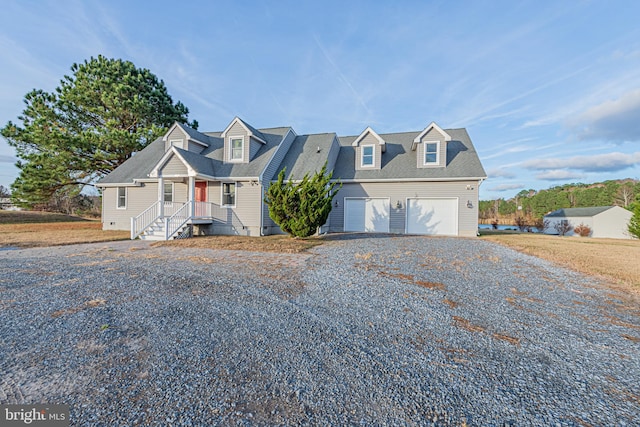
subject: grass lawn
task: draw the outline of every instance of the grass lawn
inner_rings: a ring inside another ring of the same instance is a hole
[[[154,242],[151,246],[175,246],[189,248],[201,248],[252,251],[261,252],[297,253],[302,252],[315,246],[325,243],[322,237],[312,237],[304,239],[295,239],[285,235],[274,235],[261,237],[233,236],[224,236],[202,236],[188,239]]]
[[[108,241],[128,239],[131,234],[127,231],[103,231],[101,222],[97,220],[91,220],[55,213],[20,211],[0,211],[0,247],[39,247]]]
[[[614,283],[628,285],[636,292],[640,292],[640,240],[607,239],[557,236],[527,233],[483,233],[482,239],[493,241],[515,249],[562,265],[586,274],[600,276]]]

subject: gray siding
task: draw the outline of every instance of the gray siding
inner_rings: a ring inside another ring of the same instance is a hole
[[[250,161],[254,159],[257,153],[262,146],[263,144],[259,142],[253,138],[249,138],[250,141],[248,147],[249,145],[249,157],[247,161]],[[246,148],[245,150],[245,158],[246,156]]]
[[[261,227],[260,224],[260,199],[262,186],[258,185],[251,185],[249,181],[240,181],[236,183],[236,207],[223,209],[229,213],[224,220],[230,224],[224,225],[217,222],[209,227],[203,227],[204,233],[209,234],[237,234],[253,236],[259,236]],[[209,190],[208,194],[210,202],[221,205],[222,193],[221,194],[222,182],[209,182]],[[241,228],[230,226],[237,221],[242,224]]]
[[[103,206],[103,230],[130,230],[130,218],[140,214],[158,200],[158,192],[157,183],[144,183],[138,187],[127,187],[127,209],[117,209],[117,188],[113,187],[108,187],[104,189],[102,200]]]
[[[285,137],[280,143],[278,147],[275,151],[272,158],[269,163],[266,167],[262,175],[262,179],[264,183],[267,187],[269,183],[272,179],[276,179],[275,173],[283,160],[296,136],[294,132],[290,131],[285,135]]]
[[[331,147],[327,156],[327,169],[328,171],[332,171],[334,169],[338,156],[340,149],[340,145],[338,140],[336,136],[332,142],[332,143]]]
[[[391,233],[405,233],[406,215],[406,199],[417,197],[448,198],[457,197],[459,202],[458,207],[458,235],[470,237],[477,235],[478,201],[478,181],[459,181],[454,182],[416,182],[360,183],[344,183],[342,188],[334,199],[334,206],[330,214],[329,220],[331,232],[342,232],[344,225],[344,197],[390,197],[390,220],[389,229]],[[473,208],[467,208],[467,201],[471,201]],[[396,208],[397,201],[401,202],[401,209]],[[335,208],[335,200],[339,201],[339,206]],[[469,184],[473,189],[467,190]]]
[[[435,129],[430,129],[423,137],[418,145],[416,150],[417,154],[417,168],[423,168],[442,167],[446,166],[446,157],[447,143],[445,140],[443,135]],[[435,141],[439,141],[438,149],[439,147],[438,158],[438,164],[428,165],[424,165],[425,146],[425,142],[433,142]]]
[[[382,149],[381,145],[377,139],[369,132],[359,143],[359,144],[355,149],[355,170],[362,170],[381,169],[381,161]],[[366,167],[362,167],[362,145],[373,145],[374,149],[374,166]]]
[[[204,150],[204,147],[200,144],[194,142],[190,140],[189,142],[188,140],[188,151],[193,152],[199,154]]]
[[[208,184],[208,201],[214,203],[218,205],[221,205],[221,183],[217,181],[209,181]]]
[[[188,196],[188,186],[186,183],[182,182],[175,182],[174,185],[174,202],[183,203],[187,202]]]
[[[260,185],[250,185],[250,182],[236,182],[236,208],[233,209],[244,226],[260,228],[260,213],[261,187]]]
[[[165,165],[160,169],[160,173],[162,177],[171,176],[179,176],[177,175],[183,176],[187,174],[187,169],[183,162],[175,155],[172,155]]]
[[[178,127],[176,125],[176,127],[167,137],[167,139],[165,145],[165,151],[167,151],[171,146],[171,140],[182,140],[182,145],[178,145],[179,148],[185,149],[185,145],[186,137],[182,130]]]
[[[250,152],[249,154],[250,149],[248,145],[249,141],[248,133],[242,125],[237,121],[229,130],[226,134],[224,144],[224,162],[229,162],[230,151],[230,141],[231,137],[244,137],[244,152],[243,163],[248,163]]]

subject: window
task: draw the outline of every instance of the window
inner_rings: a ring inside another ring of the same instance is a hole
[[[235,198],[236,184],[234,183],[223,183],[222,190],[223,194],[222,195],[222,205],[225,206],[231,206],[229,207],[235,206],[235,202],[236,196]]]
[[[362,146],[362,157],[361,166],[365,167],[368,166],[374,166],[374,146],[370,145],[365,145],[367,146]]]
[[[126,209],[126,197],[127,193],[126,191],[126,187],[117,187],[117,208],[120,209]]]
[[[171,182],[167,183],[164,183],[164,189],[163,187],[164,197],[164,201],[167,202],[173,202],[173,192],[174,184]]]
[[[230,138],[230,150],[229,159],[232,161],[243,161],[243,137],[237,137],[235,138]]]
[[[174,146],[179,148],[183,148],[183,140],[181,139],[174,139],[170,140],[170,146]]]
[[[424,160],[424,164],[438,164],[438,148],[439,142],[426,142],[424,145],[425,155]]]

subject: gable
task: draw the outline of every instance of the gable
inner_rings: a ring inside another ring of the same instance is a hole
[[[159,170],[159,175],[164,176],[174,176],[178,175],[182,176],[187,175],[188,171],[186,166],[181,159],[176,156],[177,155],[172,155],[169,159]]]
[[[169,150],[172,146],[192,152],[199,153],[203,151],[209,145],[204,141],[208,138],[197,131],[179,123],[175,122],[163,137],[163,141],[165,142],[165,151]]]

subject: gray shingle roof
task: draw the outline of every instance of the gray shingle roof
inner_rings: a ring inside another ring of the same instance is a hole
[[[213,161],[213,167],[215,171],[215,177],[227,177],[232,178],[247,177],[256,178],[262,173],[282,139],[290,129],[289,127],[262,129],[259,134],[267,143],[261,146],[253,159],[248,163],[224,163],[224,141],[220,136],[222,132],[207,133],[209,140],[209,147],[204,150],[201,154],[209,158]]]
[[[165,153],[165,144],[162,138],[158,138],[142,150],[134,155],[113,171],[98,182],[98,185],[103,184],[124,184],[133,183],[133,179],[139,179],[148,178],[148,175],[160,160]]]
[[[209,158],[180,148],[175,147],[175,149],[190,167],[197,173],[211,176],[215,176],[215,173],[213,161]]]
[[[208,139],[206,135],[186,125],[179,123],[178,122],[178,126],[179,126],[192,138],[200,142],[207,143],[208,143]]]
[[[286,166],[285,179],[302,179],[306,173],[312,174],[320,170],[327,159],[328,154],[333,141],[336,136],[335,132],[322,134],[300,135],[296,137],[287,153],[280,164],[274,177],[275,180],[279,172]]]
[[[558,218],[556,217],[591,217],[599,214],[613,208],[613,206],[606,206],[602,207],[594,207],[572,208],[559,209],[548,214],[544,217]]]
[[[446,167],[436,168],[417,168],[417,151],[412,151],[411,148],[414,138],[419,135],[421,131],[385,134],[379,134],[386,141],[386,152],[382,154],[380,170],[355,170],[355,148],[350,145],[358,136],[339,137],[341,147],[334,171],[334,177],[345,180],[356,179],[439,179],[464,178],[485,178],[486,174],[473,145],[465,129],[444,129],[453,139],[447,143],[447,162]]]
[[[267,141],[267,138],[263,135],[261,131],[258,130],[243,120],[239,118],[237,119],[242,122],[255,136],[265,141]]]
[[[411,150],[412,141],[421,131],[399,133],[379,134],[386,142],[386,152],[382,154],[382,168],[378,170],[355,170],[355,148],[350,145],[358,136],[338,137],[340,145],[333,176],[343,180],[443,179],[466,178],[482,178],[486,175],[473,145],[465,129],[447,129],[446,131],[453,139],[447,143],[447,166],[442,168],[417,168],[417,152]],[[283,138],[291,128],[286,127],[258,129],[249,128],[268,143],[261,146],[252,161],[248,163],[224,163],[224,142],[220,132],[201,133],[186,126],[181,125],[191,136],[209,145],[199,154],[178,149],[180,153],[193,169],[200,173],[218,178],[255,178],[261,175]],[[277,170],[287,167],[287,177],[291,176],[295,179],[301,179],[305,173],[313,173],[320,169],[327,159],[335,133],[300,135],[296,137]],[[132,183],[137,179],[145,179],[164,154],[164,142],[159,138],[100,181],[98,184],[121,184]]]

